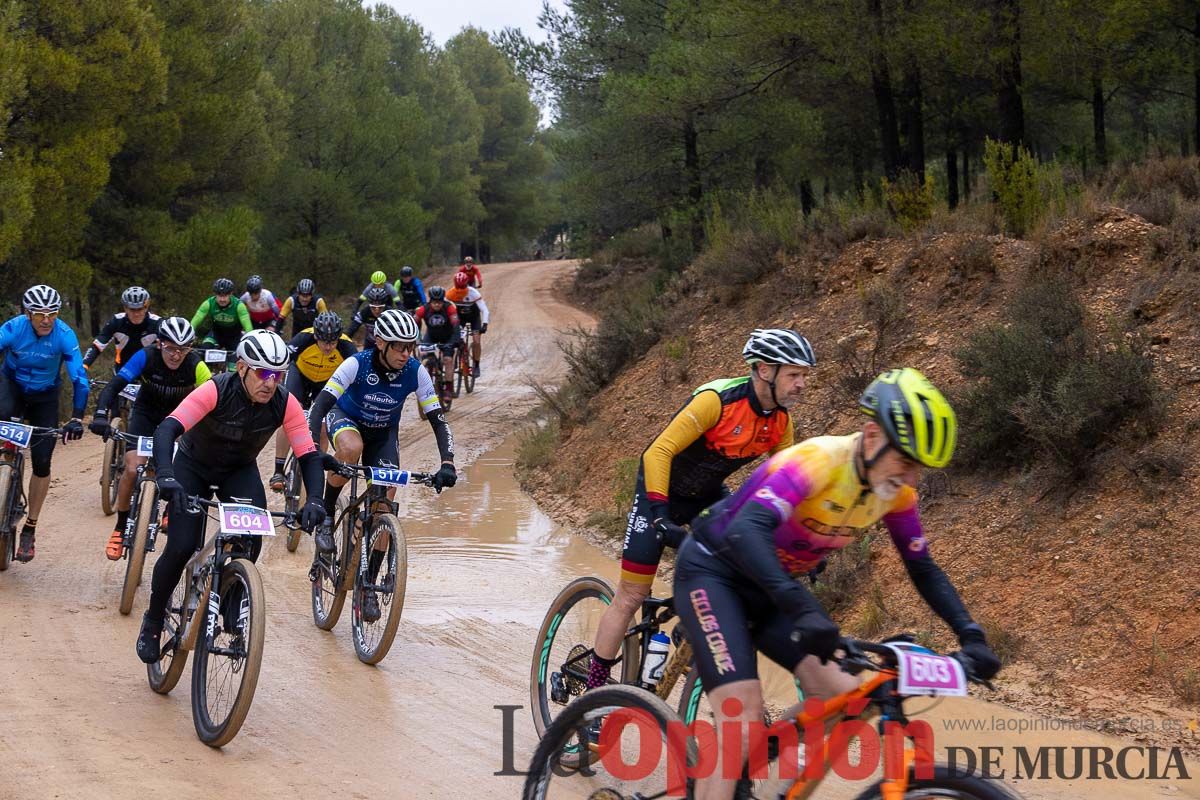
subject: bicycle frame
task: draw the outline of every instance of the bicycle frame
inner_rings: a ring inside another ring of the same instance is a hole
[[[154,456],[149,456],[144,463],[138,465],[135,481],[130,500],[131,505],[124,533],[124,544],[127,551],[132,545],[135,531],[136,521],[145,510],[140,508],[141,489],[147,481],[154,483],[156,479],[156,466]],[[160,526],[161,516],[157,513],[159,502],[157,489],[155,489],[153,507],[147,511],[152,514],[147,525],[147,532],[145,548],[146,552],[154,552],[157,534]],[[117,434],[124,438],[126,434]]]
[[[350,475],[350,499],[346,507],[334,522],[334,529],[343,528],[348,516],[357,523],[350,526],[351,530],[343,532],[343,554],[348,555],[354,547],[360,552],[356,571],[347,570],[338,576],[336,590],[348,590],[353,584],[351,574],[360,574],[364,576],[363,585],[367,585],[365,579],[369,566],[369,554],[367,550],[367,537],[362,533],[369,529],[376,513],[398,513],[399,504],[386,496],[387,487],[370,485],[366,492],[358,493],[358,484],[363,475],[357,469]],[[387,505],[381,508],[382,503]]]
[[[4,503],[3,514],[0,518],[0,531],[7,532],[15,529],[17,520],[24,509],[26,504],[23,475],[24,454],[22,450],[14,445],[5,442],[0,448],[0,463],[11,464],[13,471],[13,480],[8,497],[0,499]]]

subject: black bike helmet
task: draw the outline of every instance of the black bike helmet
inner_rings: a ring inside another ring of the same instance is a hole
[[[316,339],[324,342],[337,341],[343,332],[343,324],[339,315],[331,311],[326,311],[317,315],[313,323],[313,331]]]
[[[414,269],[410,266],[406,265],[401,268],[400,274],[402,278],[412,277],[414,274]]]
[[[245,287],[246,291],[252,294],[256,293],[262,290],[263,286],[263,282],[261,277],[257,275],[252,275],[247,279]]]
[[[438,286],[429,287],[428,294],[429,301],[443,302],[445,301],[446,291],[444,287]]]
[[[381,304],[385,304],[389,302],[391,295],[385,286],[373,284],[366,289],[364,296],[367,302],[374,305]]]
[[[213,294],[220,295],[231,294],[235,288],[232,280],[225,278],[218,278],[212,285]]]

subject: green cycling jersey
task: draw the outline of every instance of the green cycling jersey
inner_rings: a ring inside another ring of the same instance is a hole
[[[248,309],[239,298],[231,296],[228,305],[223,307],[218,304],[215,296],[211,296],[201,303],[191,321],[192,327],[199,333],[203,330],[207,330],[210,323],[214,331],[223,329],[227,331],[231,329],[240,328],[243,333],[252,330],[252,325]]]

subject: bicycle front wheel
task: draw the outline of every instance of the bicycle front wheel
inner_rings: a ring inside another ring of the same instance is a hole
[[[119,607],[121,615],[128,615],[132,608],[137,589],[140,584],[143,573],[149,525],[157,510],[157,487],[153,480],[144,480],[141,485],[135,508],[136,513],[133,538],[126,552],[127,564]]]
[[[615,592],[608,582],[598,577],[583,577],[569,583],[551,603],[536,638],[530,673],[530,697],[535,727],[539,736],[543,736],[555,718],[567,703],[584,692],[599,620],[612,601]],[[628,683],[634,680],[637,643],[627,638],[620,668],[620,682]]]
[[[329,631],[335,627],[344,606],[346,591],[346,575],[356,567],[357,548],[347,547],[347,543],[353,541],[352,534],[355,521],[354,515],[343,515],[348,503],[344,493],[337,501],[335,516],[342,518],[342,531],[334,531],[334,552],[324,555],[317,555],[315,561],[316,579],[311,582],[311,606],[314,623],[319,629]]]
[[[352,636],[357,656],[365,664],[376,664],[386,656],[394,640],[402,613],[406,593],[407,565],[406,540],[397,518],[391,514],[375,514],[365,546],[369,561],[366,570],[358,569],[355,573],[355,590],[353,595]],[[369,594],[374,594],[375,603],[368,602]],[[360,546],[359,559],[363,555]]]
[[[184,645],[184,637],[189,619],[188,598],[192,577],[188,570],[184,570],[169,600],[162,633],[160,639],[160,660],[147,665],[148,681],[152,690],[160,694],[167,694],[176,686],[187,662],[187,651]]]
[[[290,468],[287,475],[288,479],[285,491],[285,512],[294,515],[298,515],[300,509],[304,502],[304,492],[301,472],[296,458],[293,456],[290,460]],[[288,552],[296,552],[300,541],[302,532],[299,528],[287,532],[286,545]]]
[[[103,453],[103,461],[101,479],[101,503],[103,513],[107,516],[115,514],[117,494],[120,475],[124,462],[124,451],[116,437],[110,436],[105,443]],[[111,420],[111,428],[113,432],[123,432],[124,425],[123,421],[119,416]]]
[[[686,750],[677,744],[685,737],[675,737],[675,742],[668,742],[667,731],[670,725],[682,732],[684,726],[674,711],[655,695],[631,686],[613,685],[592,690],[573,702],[553,721],[541,739],[530,764],[522,797],[526,800],[539,800],[562,795],[561,791],[551,792],[552,780],[570,781],[573,795],[595,797],[663,796],[674,791],[681,796],[684,785],[668,786],[668,765],[674,759],[673,777],[682,782],[686,765],[696,763],[697,746],[694,740],[686,742]],[[651,766],[649,773],[634,787],[627,776],[615,777],[604,768],[612,755],[612,761],[628,769],[628,765]],[[599,743],[589,744],[588,729],[602,724]],[[654,763],[646,764],[647,753],[658,753]]]
[[[9,513],[12,503],[11,492],[20,492],[20,486],[14,486],[14,467],[10,464],[0,464],[0,571],[7,571],[13,557],[15,542],[15,519],[9,519]]]
[[[237,735],[250,709],[260,672],[265,630],[265,599],[260,576],[253,563],[245,559],[234,559],[225,566],[221,574],[218,620],[211,619],[212,609],[205,610],[207,626],[198,639],[192,675],[192,698],[193,720],[198,737],[210,747],[221,747]],[[207,630],[213,631],[210,645]]]
[[[962,775],[944,766],[936,765],[931,779],[917,779],[914,769],[909,772],[908,787],[903,795],[904,800],[945,800],[950,797],[959,800],[1020,800],[1021,796],[1001,783],[967,775]],[[883,796],[881,782],[858,795],[855,800],[880,800]]]

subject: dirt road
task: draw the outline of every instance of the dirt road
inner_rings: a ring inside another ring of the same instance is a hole
[[[495,449],[533,405],[530,379],[555,379],[561,370],[556,331],[588,319],[555,298],[569,263],[485,266],[487,298],[493,314],[478,391],[456,403],[449,419],[467,469],[459,486],[439,497],[418,488],[405,497],[402,510],[410,557],[408,595],[399,633],[388,658],[376,668],[355,660],[345,617],[332,634],[312,626],[306,572],[312,544],[306,538],[297,554],[287,554],[281,538],[270,540],[260,562],[268,603],[266,651],[254,704],[240,735],[220,752],[205,747],[193,735],[187,675],[168,698],[151,693],[133,645],[148,586],[144,584],[133,615],[120,617],[116,608],[124,563],[112,564],[101,555],[111,521],[100,515],[98,497],[99,440],[92,436],[56,451],[54,486],[41,521],[37,559],[0,575],[0,798],[252,797],[437,798],[518,796],[520,779],[495,775],[505,764],[502,705],[521,705],[513,720],[515,765],[523,769],[534,744],[527,706],[527,673],[536,627],[550,598],[570,578],[591,572],[615,578],[616,564],[583,541],[557,528],[517,488],[511,474],[512,443]],[[1192,781],[1086,784],[1094,798],[1200,797]],[[434,465],[437,455],[426,423],[410,418],[401,427],[401,458],[415,470]],[[1114,743],[1082,733],[1068,741],[1048,735],[955,740],[967,744],[1073,744],[1075,739]],[[1031,782],[1021,787],[1028,797],[1078,797],[1084,783]],[[962,714],[1020,716],[976,704]],[[268,474],[270,447],[261,462]]]

